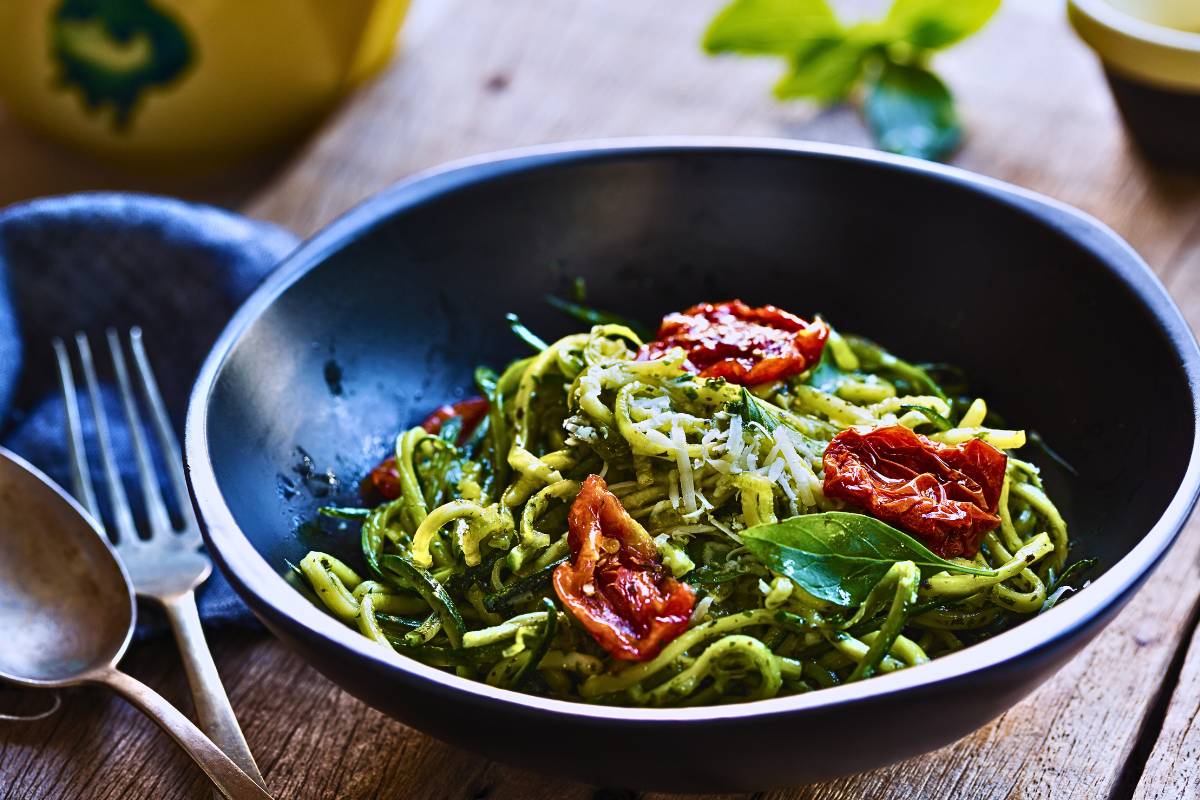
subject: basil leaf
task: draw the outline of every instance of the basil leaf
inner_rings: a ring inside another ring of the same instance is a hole
[[[757,399],[746,388],[742,386],[740,399],[725,406],[728,413],[738,415],[746,424],[757,423],[770,433],[781,423],[776,417],[767,411]]]
[[[885,22],[897,40],[906,42],[916,47],[926,49],[938,49],[947,47],[960,41],[981,29],[999,8],[1001,0],[895,0]]]
[[[890,152],[927,159],[938,159],[946,156],[958,146],[963,135],[949,88],[934,74],[923,67],[885,61],[883,67],[870,86],[864,106],[864,114],[875,138],[881,148]]]
[[[837,35],[842,30],[833,11],[824,0],[735,0],[715,17],[703,37],[703,46],[709,54],[729,52],[750,54],[792,55],[814,39]]]
[[[821,102],[830,103],[845,99],[861,76],[869,56],[876,52],[880,44],[879,39],[861,34],[864,26],[857,26],[844,36],[816,37],[789,58],[789,70],[774,88],[775,96],[780,99],[807,97]]]
[[[840,368],[833,357],[830,346],[823,347],[819,362],[810,372],[807,379],[808,385],[828,394],[835,394],[840,386],[847,381],[855,378],[854,374],[845,371]]]
[[[924,574],[945,571],[987,576],[995,575],[994,571],[954,563],[941,558],[912,537],[873,517],[845,512],[827,512],[793,517],[774,524],[756,526],[741,533],[744,545],[769,568],[788,577],[812,596],[840,606],[855,606],[863,603],[872,589],[897,561],[913,561]]]

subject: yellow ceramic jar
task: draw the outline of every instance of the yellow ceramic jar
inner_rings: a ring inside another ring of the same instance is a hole
[[[61,141],[119,160],[165,165],[228,160],[296,137],[320,118],[341,96],[386,64],[409,0],[8,0],[0,3],[0,97],[7,112]]]

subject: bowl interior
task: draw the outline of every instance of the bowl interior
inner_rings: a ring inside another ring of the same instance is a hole
[[[318,505],[353,500],[357,481],[390,450],[394,435],[436,406],[469,392],[476,365],[500,366],[526,350],[508,331],[503,314],[512,311],[546,339],[579,328],[543,302],[547,294],[567,295],[575,278],[586,280],[588,303],[653,325],[662,314],[701,301],[739,297],[753,304],[772,303],[804,315],[819,312],[842,330],[867,335],[908,360],[950,362],[964,368],[976,393],[1013,425],[1037,431],[1079,474],[1074,476],[1044,453],[1028,446],[1077,538],[1075,557],[1095,556],[1105,568],[1123,557],[1155,523],[1180,485],[1193,445],[1193,403],[1184,367],[1155,314],[1139,295],[1165,297],[1126,245],[1084,218],[1053,205],[980,182],[840,154],[692,148],[550,156],[478,166],[429,181],[437,191],[386,195],[301,253],[313,266],[264,308],[245,329],[216,375],[206,421],[211,465],[232,516],[260,554],[281,572],[313,547],[356,558],[356,536],[311,524]]]

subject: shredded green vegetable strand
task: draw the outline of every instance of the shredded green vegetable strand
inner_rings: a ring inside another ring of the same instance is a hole
[[[914,666],[995,633],[1060,602],[1087,565],[1068,567],[1067,524],[1044,491],[1036,466],[1010,456],[1000,503],[1001,526],[987,535],[976,559],[938,559],[909,536],[879,523],[857,525],[848,507],[822,493],[822,456],[829,439],[850,426],[902,425],[949,445],[977,437],[1007,451],[1025,445],[1025,432],[989,427],[987,404],[932,376],[959,376],[948,367],[911,365],[864,339],[832,333],[819,365],[792,379],[749,389],[683,372],[681,350],[654,361],[634,361],[641,339],[626,323],[575,304],[556,300],[557,308],[595,324],[587,331],[545,343],[510,314],[510,327],[534,352],[498,373],[482,367],[476,374],[477,388],[491,403],[485,422],[459,447],[460,421],[437,436],[417,427],[399,434],[394,451],[402,496],[371,509],[325,508],[343,528],[360,524],[363,572],[327,554],[313,551],[292,571],[326,610],[383,647],[492,685],[566,699],[626,705],[681,706],[751,700],[814,690]],[[569,556],[566,516],[584,478],[601,473],[627,510],[653,537],[666,568],[697,593],[690,627],[647,662],[614,660],[557,602],[550,576]],[[880,554],[852,576],[836,577],[845,559],[833,529]],[[794,566],[796,552],[811,560],[803,569]]]

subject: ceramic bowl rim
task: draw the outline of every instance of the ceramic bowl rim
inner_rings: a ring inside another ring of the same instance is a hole
[[[1099,24],[1128,37],[1158,46],[1200,54],[1200,33],[1170,27],[1143,19],[1120,9],[1105,0],[1070,0],[1070,4]]]

